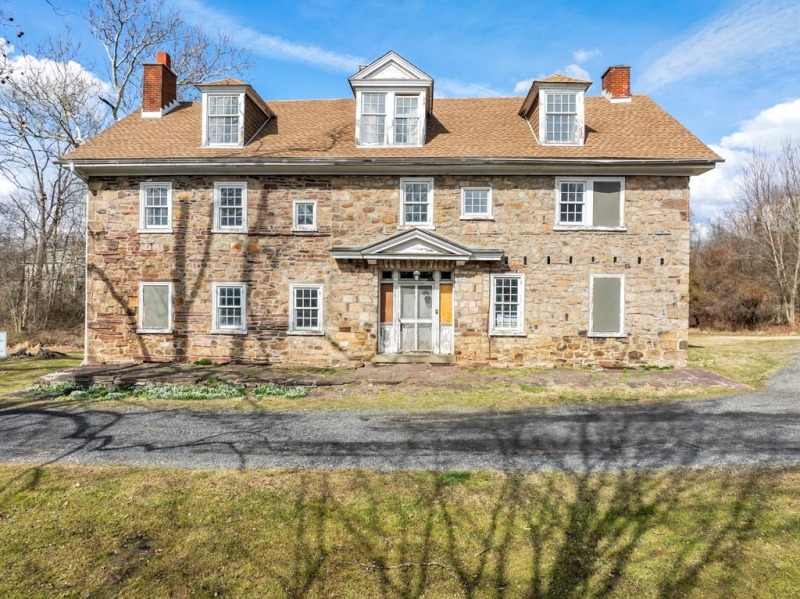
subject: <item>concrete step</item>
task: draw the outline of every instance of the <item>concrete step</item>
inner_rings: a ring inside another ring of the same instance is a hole
[[[451,355],[433,354],[378,354],[372,358],[372,364],[455,364],[455,356]]]

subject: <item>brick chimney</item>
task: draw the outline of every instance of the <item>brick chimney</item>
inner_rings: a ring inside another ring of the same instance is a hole
[[[602,93],[610,102],[631,102],[630,83],[630,66],[624,65],[615,65],[609,67],[602,76]]]
[[[143,83],[142,118],[159,118],[174,108],[177,104],[177,76],[171,69],[171,56],[165,52],[157,52],[156,62],[144,64]]]

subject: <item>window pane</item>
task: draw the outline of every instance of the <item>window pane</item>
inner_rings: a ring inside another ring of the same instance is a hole
[[[547,94],[546,109],[546,141],[551,142],[562,142],[569,143],[576,141],[576,132],[575,128],[577,111],[577,94],[573,93]]]
[[[593,188],[593,226],[621,227],[621,183],[616,181],[595,181]]]
[[[315,206],[313,202],[303,202],[301,203],[296,203],[295,206],[296,215],[295,215],[297,227],[313,227],[315,223],[314,214],[314,210]]]
[[[208,117],[207,126],[208,144],[239,144],[239,96],[234,95],[226,96],[210,95],[208,99]]]
[[[519,304],[520,300],[519,291],[520,278],[510,278],[498,278],[494,279],[495,285],[494,324],[496,329],[515,329],[519,327]]]
[[[243,288],[239,286],[217,287],[217,323],[219,328],[242,328],[243,324]]]
[[[559,223],[583,223],[585,187],[584,182],[565,182],[560,184],[559,215]]]
[[[404,224],[422,223],[426,223],[430,222],[429,215],[429,184],[425,182],[408,182],[404,184]]]
[[[145,227],[150,228],[169,227],[169,218],[168,197],[169,191],[168,187],[148,186],[145,189]]]
[[[243,188],[239,186],[233,186],[229,187],[219,187],[219,215],[218,220],[220,228],[242,228],[244,225],[244,205]]]
[[[169,285],[142,285],[142,326],[144,329],[161,330],[170,328],[169,317]]]
[[[418,143],[418,129],[419,125],[418,110],[418,102],[419,98],[416,96],[397,96],[395,99],[395,143],[402,144],[409,144]]]
[[[480,215],[488,215],[488,200],[489,190],[464,190],[464,210],[465,214]]]
[[[420,286],[418,289],[418,296],[417,319],[427,319],[432,317],[432,302],[433,300],[431,287],[424,287]]]
[[[593,278],[592,307],[592,333],[617,333],[621,331],[621,323],[620,319],[622,279],[618,278]]]
[[[361,143],[374,144],[382,144],[385,140],[385,103],[386,95],[382,93],[363,93],[362,98],[361,137]]]
[[[320,310],[320,305],[319,288],[312,287],[294,288],[293,309],[294,319],[293,328],[297,330],[315,330],[320,328],[319,314]]]
[[[415,319],[415,286],[400,286],[401,304],[401,318],[406,319]]]

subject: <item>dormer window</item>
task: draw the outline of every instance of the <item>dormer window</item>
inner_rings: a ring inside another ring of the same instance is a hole
[[[419,113],[418,109],[419,101],[419,96],[395,96],[395,115],[394,128],[395,138],[394,140],[396,144],[417,144],[419,139]]]
[[[386,113],[385,109],[386,97],[386,93],[364,93],[362,96],[361,139],[363,144],[383,144],[385,139],[385,121]]]
[[[237,145],[241,144],[240,127],[241,122],[240,115],[241,110],[240,105],[242,97],[237,93],[236,95],[208,95],[208,102],[207,128],[208,136],[207,141],[208,145]]]
[[[577,118],[577,93],[551,92],[546,92],[546,107],[545,140],[550,143],[564,143],[571,144],[576,142],[577,136],[576,122]]]

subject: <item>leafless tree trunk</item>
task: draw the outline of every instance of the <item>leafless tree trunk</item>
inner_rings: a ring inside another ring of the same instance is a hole
[[[87,20],[92,34],[104,47],[107,58],[107,74],[111,89],[99,97],[107,105],[114,120],[119,120],[140,102],[142,63],[154,59],[157,50],[168,50],[174,58],[172,68],[178,77],[179,95],[185,96],[192,93],[191,86],[203,81],[242,72],[250,66],[249,54],[243,49],[233,45],[227,36],[221,34],[214,40],[198,28],[187,24],[176,10],[164,7],[158,0],[90,0]]]
[[[777,157],[756,150],[740,174],[739,195],[734,211],[730,216],[730,221],[737,231],[750,241],[751,247],[772,268],[772,281],[781,303],[780,310],[783,319],[794,329],[795,325],[800,277],[800,152],[796,142],[786,141]]]

